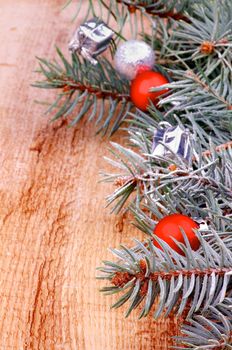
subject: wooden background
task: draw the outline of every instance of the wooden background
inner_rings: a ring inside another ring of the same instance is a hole
[[[60,12],[64,0],[0,0],[0,113],[1,117],[0,132],[0,227],[0,349],[30,350],[132,350],[168,349],[168,336],[175,333],[177,326],[175,319],[163,320],[155,323],[151,317],[137,321],[138,313],[134,312],[128,319],[124,319],[125,308],[111,311],[110,306],[116,297],[105,297],[97,291],[103,284],[96,280],[96,266],[100,265],[102,259],[112,258],[106,248],[118,246],[121,241],[130,245],[132,236],[143,237],[128,224],[128,220],[110,215],[109,210],[104,209],[105,197],[112,189],[111,185],[98,184],[100,169],[106,169],[106,164],[101,157],[107,153],[108,141],[95,136],[94,126],[83,122],[74,128],[67,128],[66,124],[60,121],[54,124],[49,124],[48,117],[43,115],[43,107],[34,103],[34,99],[52,98],[52,93],[35,89],[29,86],[36,78],[34,71],[36,67],[35,55],[53,58],[55,43],[65,51],[67,42],[77,23],[70,23],[72,9]],[[119,141],[119,134],[113,139]]]

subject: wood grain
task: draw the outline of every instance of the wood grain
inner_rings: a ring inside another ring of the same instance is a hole
[[[112,189],[109,185],[99,184],[99,170],[107,167],[102,157],[107,153],[108,141],[96,136],[93,126],[84,122],[74,128],[67,128],[66,122],[48,123],[48,117],[43,115],[43,107],[34,103],[35,99],[53,98],[51,93],[34,89],[29,86],[36,77],[33,71],[36,66],[35,55],[52,58],[54,54],[54,44],[58,45],[65,50],[66,42],[76,23],[70,23],[71,9],[61,12],[60,10],[63,0],[0,0],[0,40],[1,44],[0,59],[0,112],[1,116],[0,133],[0,170],[1,174],[0,193],[0,349],[31,350],[132,350],[168,349],[168,336],[175,334],[178,322],[174,319],[153,321],[151,317],[138,321],[136,312],[127,319],[124,318],[125,308],[111,311],[110,306],[116,297],[105,297],[97,291],[103,285],[95,279],[96,273],[95,268],[100,265],[102,259],[112,258],[106,248],[118,246],[121,241],[130,245],[132,236],[143,237],[130,226],[127,219],[110,215],[108,210],[104,210],[105,197]],[[119,134],[114,140],[120,140]]]

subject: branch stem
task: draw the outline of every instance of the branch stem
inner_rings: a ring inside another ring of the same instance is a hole
[[[87,91],[96,95],[98,99],[99,98],[103,99],[105,98],[109,98],[109,97],[115,100],[121,100],[130,101],[130,96],[126,94],[120,94],[116,92],[108,91],[104,91],[94,87],[85,85],[80,83],[72,82],[60,86],[65,92],[71,90],[69,91],[74,90],[83,91],[81,92]]]
[[[172,18],[176,20],[182,20],[188,22],[189,22],[189,18],[188,18],[184,15],[181,13],[176,12],[172,11],[168,11],[164,12],[156,11],[151,7],[153,6],[148,6],[143,2],[142,1],[136,4],[132,4],[130,1],[120,0],[116,0],[117,2],[127,6],[130,13],[135,13],[136,10],[140,10],[143,9],[147,12],[146,13],[150,14],[154,16],[157,16],[161,18]]]
[[[115,285],[115,286],[122,287],[127,283],[134,278],[138,279],[143,282],[150,280],[157,281],[159,277],[166,280],[171,280],[172,277],[179,277],[177,276],[181,275],[184,277],[189,277],[194,274],[195,276],[204,277],[205,275],[210,276],[213,272],[217,275],[222,276],[229,272],[231,272],[231,268],[211,268],[205,269],[199,270],[201,269],[185,270],[173,270],[168,272],[164,271],[155,272],[151,273],[147,278],[146,275],[146,268],[144,262],[144,260],[140,260],[140,267],[141,271],[138,273],[134,275],[123,272],[116,272],[114,276],[111,279],[111,283]]]

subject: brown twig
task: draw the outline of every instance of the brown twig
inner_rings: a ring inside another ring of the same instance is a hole
[[[83,91],[81,92],[87,91],[96,95],[97,98],[101,98],[102,99],[111,97],[112,99],[119,100],[123,100],[130,101],[130,96],[126,94],[120,94],[117,92],[107,91],[103,91],[97,88],[96,88],[86,85],[70,81],[67,82],[69,83],[65,83],[59,87],[63,89],[64,93],[65,92],[76,90]]]
[[[222,276],[226,273],[231,271],[231,269],[229,268],[211,268],[200,270],[201,269],[185,270],[175,270],[167,272],[163,271],[156,272],[150,273],[149,277],[145,277],[146,273],[146,269],[144,260],[140,260],[140,270],[141,271],[136,274],[135,275],[124,272],[116,272],[111,281],[112,284],[118,287],[122,287],[127,283],[134,278],[139,279],[142,283],[143,281],[142,286],[147,280],[157,281],[159,277],[166,280],[171,280],[172,277],[179,277],[177,276],[181,275],[184,277],[191,277],[192,274],[199,277],[203,277],[206,275],[210,276],[213,273],[218,274],[216,275]],[[142,293],[144,293],[144,286],[142,289]]]
[[[219,152],[226,150],[232,147],[232,141],[230,141],[226,143],[220,145],[215,148],[216,151]],[[203,156],[207,156],[212,155],[212,152],[208,150],[203,152]]]
[[[188,22],[190,22],[189,18],[184,15],[181,13],[170,11],[165,12],[161,12],[153,10],[149,5],[149,7],[144,3],[142,1],[138,3],[134,4],[130,2],[123,0],[117,0],[117,2],[127,6],[130,13],[135,13],[137,9],[138,10],[141,10],[141,8],[145,9],[146,13],[150,14],[154,16],[157,16],[161,18],[172,18],[176,20],[182,20]]]

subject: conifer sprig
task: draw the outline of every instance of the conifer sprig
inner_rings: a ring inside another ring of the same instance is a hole
[[[104,158],[115,168],[115,174],[103,174],[105,181],[114,182],[116,188],[114,192],[106,198],[109,205],[115,202],[113,210],[118,211],[124,206],[126,202],[129,207],[131,202],[136,204],[137,208],[148,197],[160,202],[172,193],[172,197],[182,193],[187,205],[188,192],[191,193],[191,201],[195,198],[199,198],[208,191],[212,191],[217,198],[226,199],[230,201],[232,197],[232,150],[229,146],[230,142],[225,145],[224,149],[220,146],[216,147],[212,143],[204,141],[202,145],[198,142],[193,144],[194,150],[194,154],[192,154],[193,163],[191,165],[187,164],[175,154],[170,154],[170,156],[160,157],[152,155],[152,139],[155,128],[151,124],[144,133],[136,127],[130,134],[130,143],[135,146],[135,149],[127,148],[117,144],[111,143],[114,148],[112,152],[114,159],[108,158]],[[193,133],[196,134],[193,127]],[[129,202],[126,201],[131,198]]]
[[[227,74],[232,70],[231,60],[232,46],[232,5],[231,1],[214,1],[212,2],[205,2],[203,5],[195,6],[192,14],[189,14],[189,23],[182,21],[178,22],[176,28],[169,35],[169,39],[166,46],[168,50],[167,55],[172,56],[172,49],[184,62],[189,64],[194,63],[198,70],[198,64],[206,77],[216,78],[221,69],[223,68]]]
[[[46,111],[50,113],[54,113],[53,121],[59,118],[73,117],[70,126],[75,124],[88,113],[88,120],[90,121],[94,119],[98,127],[98,132],[106,133],[109,128],[111,134],[116,131],[132,107],[128,93],[128,83],[120,78],[107,59],[102,58],[99,62],[97,66],[95,66],[73,54],[71,63],[67,60],[59,49],[56,49],[61,62],[39,59],[40,64],[40,68],[39,72],[43,75],[45,79],[34,83],[33,86],[45,89],[54,89],[59,91],[56,99]],[[109,113],[106,115],[106,109]]]
[[[100,0],[96,3],[91,0],[88,7],[84,21],[88,18],[93,17],[98,17],[108,24],[111,22],[111,25],[118,34],[118,39],[123,38],[125,27],[124,29],[125,23],[129,23],[130,34],[135,37],[145,33],[144,27],[147,21],[151,23],[151,31],[157,18],[171,19],[189,21],[188,16],[185,15],[185,12],[192,13],[194,5],[199,0],[160,0],[156,2],[152,0],[141,1],[141,0],[136,1],[124,0],[109,0],[111,1]],[[82,7],[83,0],[78,2],[74,18],[79,15]],[[65,7],[69,5],[74,0],[69,0]]]
[[[166,243],[154,235],[154,239],[161,245],[162,250],[155,247],[151,239],[143,243],[135,239],[137,246],[133,249],[123,246],[121,250],[115,249],[111,249],[112,253],[120,259],[118,262],[104,261],[105,266],[98,269],[105,274],[101,277],[110,281],[111,285],[102,289],[105,294],[113,294],[121,292],[122,296],[112,307],[119,307],[129,300],[129,307],[126,313],[126,317],[143,302],[142,310],[139,317],[147,316],[149,312],[153,312],[153,316],[156,320],[162,313],[166,318],[172,311],[178,315],[182,315],[187,307],[187,319],[191,317],[194,313],[202,309],[207,310],[210,306],[214,307],[223,302],[227,295],[231,290],[232,256],[231,250],[232,246],[231,238],[225,238],[222,240],[216,232],[213,232],[213,238],[207,241],[202,235],[198,234],[202,246],[198,252],[192,250],[188,240],[183,231],[185,241],[185,245],[176,241],[175,242],[184,252],[184,256],[178,254]],[[160,303],[155,304],[158,298]]]
[[[197,314],[193,316],[193,318],[185,322],[181,329],[182,333],[182,336],[176,337],[177,345],[179,342],[180,346],[175,346],[175,349],[190,349],[206,349],[217,350],[221,349],[227,350],[232,349],[232,298],[228,297],[222,303],[217,305],[216,307],[210,306],[209,309],[201,314]]]

